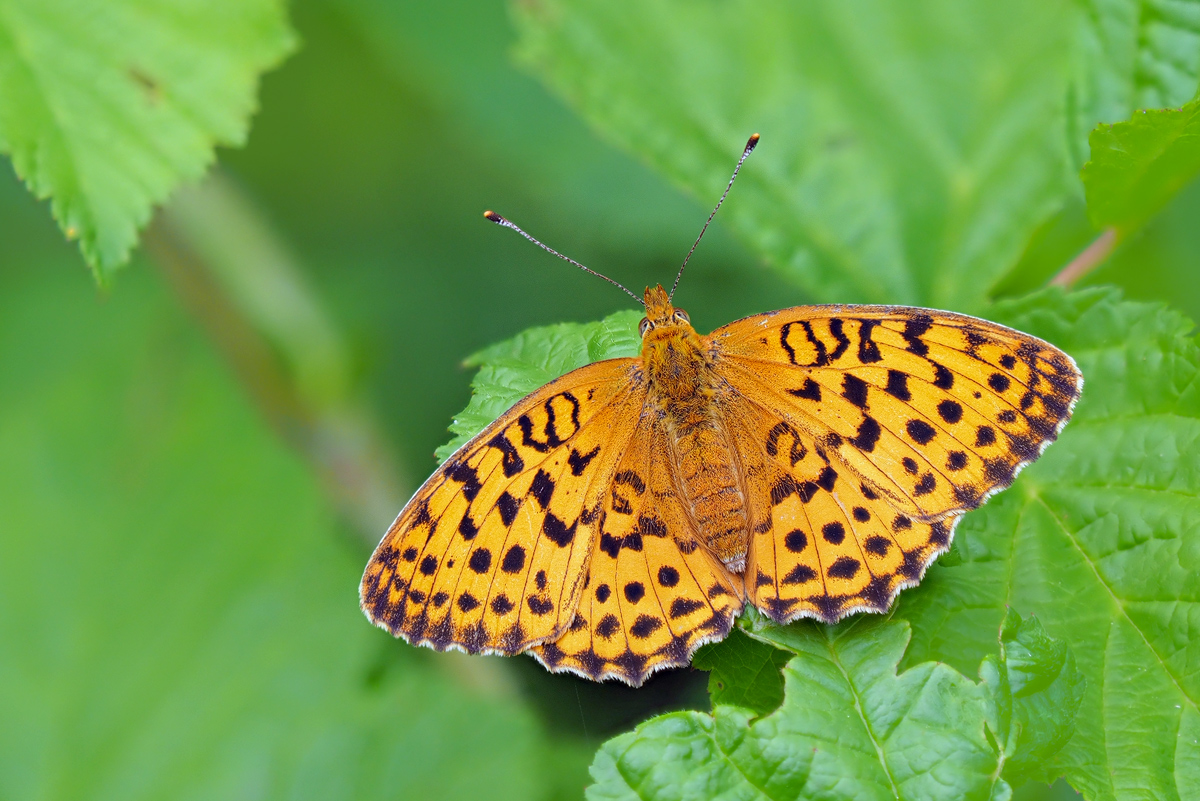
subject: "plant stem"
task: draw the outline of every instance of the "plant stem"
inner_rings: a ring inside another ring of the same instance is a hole
[[[1105,261],[1111,254],[1117,242],[1117,230],[1111,227],[1106,229],[1078,255],[1050,280],[1049,285],[1069,288],[1085,275]]]

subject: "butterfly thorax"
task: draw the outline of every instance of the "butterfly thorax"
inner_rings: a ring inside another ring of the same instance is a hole
[[[671,452],[675,481],[705,546],[735,573],[743,571],[747,544],[745,500],[739,466],[731,440],[722,419],[718,400],[719,384],[712,363],[711,349],[689,324],[686,315],[672,307],[662,286],[645,290],[647,318],[643,326],[642,360],[649,386],[649,401],[655,413],[661,416]]]

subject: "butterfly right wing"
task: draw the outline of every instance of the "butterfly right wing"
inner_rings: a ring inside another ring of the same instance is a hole
[[[368,564],[360,588],[361,607],[372,622],[411,643],[443,650],[452,646],[470,652],[513,654],[559,635],[571,623],[592,552],[598,502],[637,422],[647,393],[636,359],[614,359],[581,367],[530,394],[454,454],[416,493],[389,529]]]

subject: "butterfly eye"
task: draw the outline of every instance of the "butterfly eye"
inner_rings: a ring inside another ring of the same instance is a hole
[[[690,319],[688,315],[684,310],[680,309],[676,309],[673,316],[676,321],[684,323],[689,323]]]
[[[644,337],[648,330],[650,330],[653,326],[651,322],[647,317],[643,317],[639,324],[639,335]]]

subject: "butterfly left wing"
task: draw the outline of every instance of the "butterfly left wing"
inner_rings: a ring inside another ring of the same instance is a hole
[[[530,652],[549,670],[573,672],[599,681],[612,676],[637,687],[655,670],[687,665],[693,652],[703,643],[725,638],[742,606],[742,585],[701,545],[672,480],[672,467],[668,462],[669,447],[656,414],[645,414],[610,482],[599,509],[598,532],[590,567],[572,626],[558,639],[538,646]]]
[[[1004,487],[1058,435],[1078,397],[1083,379],[1068,355],[1041,340],[989,322],[950,313],[900,307],[826,306],[789,309],[739,320],[710,335],[718,372],[727,384],[727,421],[751,487],[747,500],[751,531],[745,576],[749,599],[781,623],[805,614],[832,622],[853,611],[886,609],[900,588],[917,583],[929,563],[948,547],[958,517]]]
[[[456,453],[419,489],[389,529],[367,566],[360,588],[361,608],[374,623],[413,644],[478,652],[514,654],[560,634],[571,621],[592,552],[598,500],[643,407],[646,393],[635,359],[616,359],[580,367],[527,396]]]

